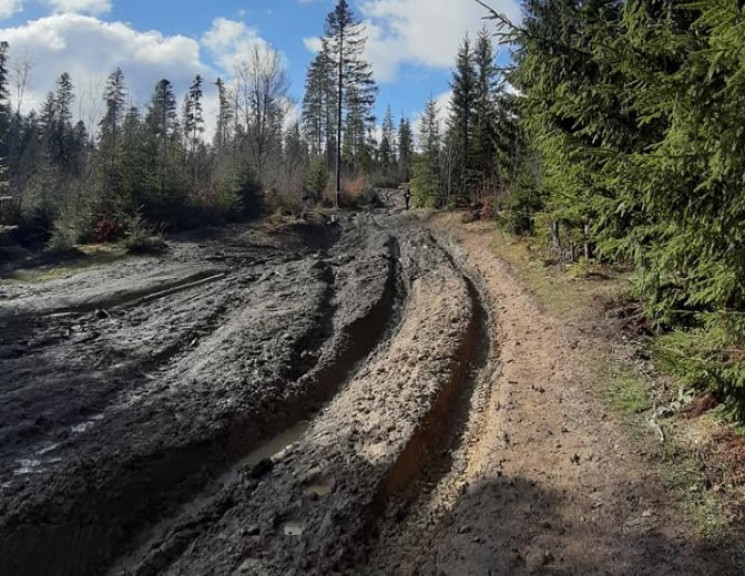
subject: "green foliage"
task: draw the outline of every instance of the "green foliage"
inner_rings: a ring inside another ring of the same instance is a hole
[[[675,329],[663,344],[671,366],[693,385],[715,391],[739,417],[745,417],[743,357],[735,352],[745,347],[745,238],[742,223],[745,219],[745,116],[745,32],[742,3],[737,0],[677,1],[524,0],[524,20],[518,28],[494,12],[503,41],[515,45],[515,68],[507,77],[520,93],[517,110],[532,147],[540,159],[540,183],[551,220],[560,222],[570,235],[581,236],[587,222],[601,258],[635,263],[638,293],[657,326]]]
[[[695,315],[702,324],[697,328],[685,330],[675,330],[662,336],[657,346],[658,355],[669,370],[683,382],[696,389],[710,391],[719,399],[725,402],[731,415],[741,421],[745,420],[745,371],[742,364],[745,359],[745,350],[743,346],[745,330],[745,317],[738,315],[726,315],[714,313],[705,315],[699,314]]]
[[[167,250],[167,245],[165,242],[162,232],[157,232],[150,227],[144,220],[140,213],[135,213],[128,221],[126,226],[127,230],[122,244],[130,254],[158,254]]]
[[[314,199],[317,201],[321,199],[329,183],[329,173],[325,157],[318,155],[311,159],[308,169],[307,182],[307,186]]]
[[[410,186],[412,197],[412,205],[421,207],[438,207],[442,206],[441,185],[439,170],[438,158],[433,153],[426,152],[415,157],[412,172],[412,176]]]

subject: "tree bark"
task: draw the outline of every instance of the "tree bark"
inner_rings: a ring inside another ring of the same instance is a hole
[[[562,250],[560,234],[560,225],[558,221],[551,221],[551,230],[552,240],[554,247],[558,254],[559,260],[562,261]]]
[[[344,58],[343,54],[344,48],[344,26],[340,27],[339,49],[337,102],[337,131],[336,154],[336,173],[335,202],[337,210],[340,206],[341,202],[341,145],[342,123],[342,108],[343,86],[343,66]]]

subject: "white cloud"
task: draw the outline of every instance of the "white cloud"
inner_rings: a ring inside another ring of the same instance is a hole
[[[234,72],[237,63],[256,46],[267,49],[268,45],[264,39],[260,37],[257,29],[247,26],[244,22],[222,18],[218,18],[213,21],[211,29],[203,36],[202,43],[211,53],[215,61],[226,73],[230,74]]]
[[[23,4],[22,0],[0,0],[0,19],[6,19],[10,17],[14,14],[21,11],[23,8]]]
[[[399,66],[406,63],[433,68],[448,68],[452,66],[458,47],[467,31],[473,36],[486,24],[483,19],[486,14],[484,8],[472,0],[362,0],[360,7],[366,20],[368,36],[367,57],[372,62],[376,78],[380,82],[395,81]],[[491,0],[488,4],[516,21],[520,18],[519,6],[515,0]]]
[[[0,37],[9,42],[11,59],[31,61],[30,81],[23,103],[23,109],[37,108],[62,72],[69,72],[76,88],[78,115],[90,125],[97,114],[95,109],[99,108],[105,79],[117,67],[122,67],[132,102],[140,104],[147,102],[157,81],[162,78],[169,78],[178,94],[183,92],[196,74],[210,75],[210,69],[200,59],[198,41],[182,36],[165,36],[156,31],[140,32],[121,22],[105,22],[93,17],[70,13],[56,14],[15,27],[0,29]]]
[[[307,37],[303,38],[303,42],[306,49],[311,52],[316,53],[320,52],[322,48],[322,42],[321,38],[317,37]]]
[[[111,11],[112,7],[112,0],[48,0],[49,4],[55,12],[62,13],[75,13],[97,15],[105,14]]]
[[[444,134],[451,111],[452,90],[449,90],[434,97],[438,114],[438,122],[440,130],[440,135]],[[411,116],[411,125],[415,137],[415,141],[419,146],[419,137],[420,123],[424,113],[424,109]]]

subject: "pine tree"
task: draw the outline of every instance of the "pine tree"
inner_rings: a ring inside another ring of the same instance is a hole
[[[365,145],[366,127],[375,120],[372,114],[377,88],[373,80],[371,67],[362,57],[366,41],[363,25],[356,19],[346,0],[338,0],[335,9],[327,15],[325,27],[325,38],[328,48],[328,55],[335,69],[337,83],[335,105],[337,114],[336,125],[336,204],[339,205],[341,198],[341,158],[342,124],[354,133],[344,135],[349,149],[353,154],[368,152]],[[347,113],[346,121],[342,120],[345,109]]]
[[[414,155],[414,149],[413,136],[409,120],[402,116],[399,125],[397,138],[399,154],[398,159],[398,177],[400,182],[408,182],[411,176],[411,168]]]
[[[442,183],[440,171],[440,162],[441,140],[439,122],[439,112],[435,98],[430,98],[426,104],[424,113],[420,121],[419,132],[420,153],[414,162],[411,183],[412,196],[415,204],[421,206],[442,206]]]
[[[454,152],[453,164],[458,190],[458,196],[464,201],[467,197],[471,183],[472,155],[474,128],[477,112],[478,88],[478,80],[475,67],[474,54],[467,34],[458,51],[455,70],[453,72],[450,85],[453,93],[451,100],[451,115],[449,127],[452,145],[450,149]]]

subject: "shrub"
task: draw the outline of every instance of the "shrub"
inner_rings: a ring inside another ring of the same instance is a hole
[[[308,188],[315,200],[320,200],[328,186],[329,180],[329,172],[327,166],[325,157],[321,155],[312,159],[308,169],[307,184]]]
[[[155,231],[145,223],[141,215],[138,213],[131,217],[127,225],[127,230],[123,244],[127,251],[134,254],[156,254],[161,253],[167,250],[167,246],[162,231]]]
[[[98,217],[93,227],[93,238],[96,243],[109,243],[117,241],[123,237],[125,230],[125,226],[115,217],[111,214],[105,214]]]
[[[363,205],[370,199],[373,189],[369,187],[365,176],[358,176],[354,178],[343,177],[341,181],[341,203],[342,207],[353,208]],[[326,188],[323,204],[327,206],[333,206],[335,202],[335,189],[333,185]]]

